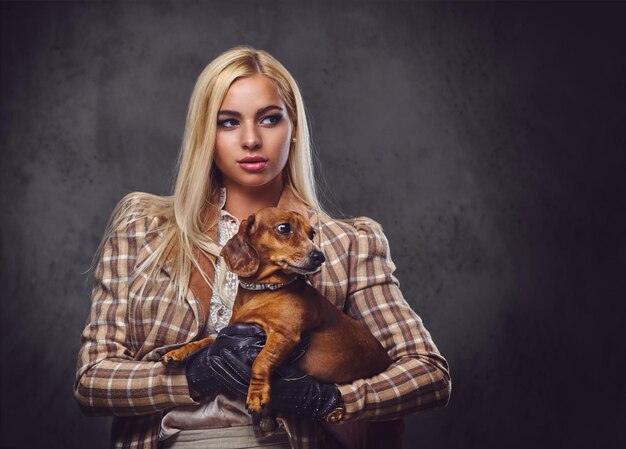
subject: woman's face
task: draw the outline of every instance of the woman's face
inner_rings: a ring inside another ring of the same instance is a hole
[[[287,162],[292,135],[292,123],[288,116],[286,108],[273,82],[262,74],[236,80],[230,87],[219,110],[215,148],[215,164],[222,174],[225,187],[235,184],[244,187],[258,187],[266,185],[280,176]]]

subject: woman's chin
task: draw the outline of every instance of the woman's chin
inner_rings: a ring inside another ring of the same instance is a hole
[[[248,173],[243,176],[231,177],[223,176],[223,185],[228,188],[230,187],[248,189],[271,188],[276,188],[280,187],[282,190],[283,182],[283,178],[281,173],[275,174],[270,174],[262,172],[258,172],[256,173]]]

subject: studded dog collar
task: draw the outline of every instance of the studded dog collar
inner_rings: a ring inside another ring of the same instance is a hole
[[[247,290],[257,291],[264,290],[269,290],[274,291],[289,285],[297,280],[298,275],[291,280],[287,282],[281,283],[248,283],[240,280],[239,283],[241,287]]]

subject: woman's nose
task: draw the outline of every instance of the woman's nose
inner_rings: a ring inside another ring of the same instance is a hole
[[[258,131],[254,125],[248,125],[243,127],[242,143],[242,147],[247,150],[256,150],[260,148],[262,144],[261,137]]]

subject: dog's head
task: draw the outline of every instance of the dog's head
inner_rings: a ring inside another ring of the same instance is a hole
[[[314,230],[305,218],[300,214],[276,208],[265,208],[243,220],[236,235],[231,238],[222,249],[221,254],[229,270],[241,277],[248,278],[257,275],[256,277],[265,277],[278,271],[288,274],[309,274],[317,271],[325,260],[324,255],[313,242]]]

